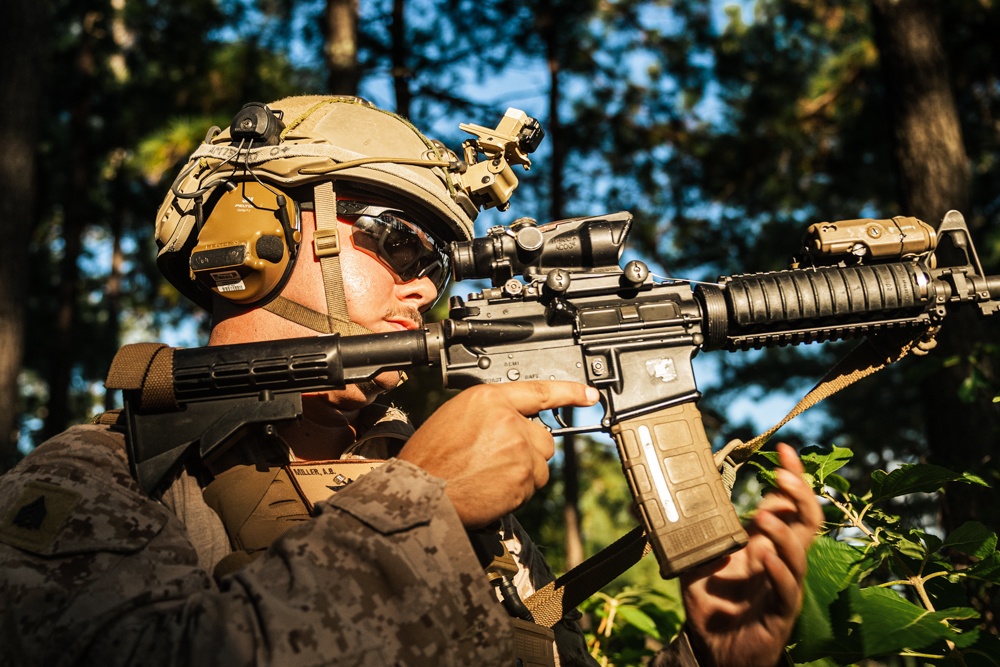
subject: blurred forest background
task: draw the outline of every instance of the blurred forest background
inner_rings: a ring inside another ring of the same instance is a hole
[[[122,343],[144,340],[200,345],[208,323],[154,271],[153,215],[178,167],[214,125],[225,126],[243,103],[302,93],[358,93],[405,116],[455,149],[464,138],[459,122],[494,126],[508,105],[537,116],[548,134],[507,215],[484,217],[479,230],[526,215],[542,220],[628,209],[637,216],[630,246],[665,275],[711,280],[719,275],[784,268],[809,222],[911,214],[936,225],[949,208],[964,212],[988,274],[1000,272],[1000,8],[991,0],[748,0],[739,3],[680,0],[194,0],[6,0],[0,4],[0,410],[0,469],[5,469],[42,440],[118,401],[104,394],[103,377],[114,353]],[[849,446],[859,467],[848,476],[905,462],[928,461],[997,481],[999,323],[964,313],[949,320],[932,355],[902,363],[828,401],[821,418],[791,423],[780,435],[791,443]],[[629,522],[629,500],[613,453],[605,442],[567,444],[553,482],[526,512],[559,570],[607,543]],[[729,407],[806,391],[847,348],[830,344],[743,354],[713,353],[701,400],[717,444],[770,425]],[[960,488],[914,514],[945,529],[973,518],[995,527],[1000,500],[995,490]],[[418,417],[444,395],[435,389],[399,398]]]

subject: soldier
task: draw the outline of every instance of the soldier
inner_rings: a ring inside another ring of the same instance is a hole
[[[401,381],[398,373],[387,371],[368,383],[303,397],[303,417],[293,425],[253,430],[210,461],[188,460],[146,494],[131,476],[125,439],[113,422],[75,427],[39,447],[0,481],[0,573],[5,601],[0,663],[16,665],[105,664],[184,665],[512,665],[514,654],[511,620],[490,587],[466,532],[500,524],[499,535],[516,563],[515,585],[523,597],[552,579],[547,566],[510,514],[547,481],[552,435],[527,417],[553,407],[593,405],[597,392],[575,383],[529,382],[474,387],[449,400],[416,431],[399,411],[374,400]],[[211,345],[282,339],[327,333],[353,334],[416,329],[448,279],[446,243],[471,238],[478,207],[460,180],[454,155],[400,118],[352,97],[300,97],[243,107],[227,131],[212,131],[173,184],[157,216],[158,266],[178,289],[213,313]],[[779,658],[800,604],[806,549],[819,522],[819,510],[791,450],[782,450],[781,491],[765,499],[752,527],[749,547],[686,578],[687,631],[657,658],[659,663],[771,665]],[[573,618],[556,625],[557,656],[564,665],[592,664]]]

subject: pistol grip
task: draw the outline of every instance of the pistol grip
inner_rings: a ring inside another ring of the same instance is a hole
[[[624,471],[634,497],[639,506],[647,535],[660,566],[661,577],[671,578],[690,568],[714,559],[744,546],[748,538],[737,516],[715,464],[699,411],[693,400],[640,417],[624,420],[612,426],[611,432],[617,444]]]

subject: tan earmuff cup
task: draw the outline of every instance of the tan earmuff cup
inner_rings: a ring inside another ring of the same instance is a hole
[[[191,253],[190,264],[191,278],[227,300],[240,304],[249,305],[264,301],[278,291],[290,274],[293,262],[281,218],[278,196],[283,196],[286,219],[295,227],[291,237],[296,247],[300,239],[298,214],[293,199],[272,186],[265,186],[257,182],[240,182],[232,189],[219,197],[198,236],[198,242]]]

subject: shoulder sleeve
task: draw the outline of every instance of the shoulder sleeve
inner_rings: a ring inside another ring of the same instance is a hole
[[[443,483],[404,462],[394,461],[365,476],[321,506],[321,515],[287,532],[256,562],[216,583],[201,566],[183,524],[162,505],[141,494],[132,480],[115,435],[100,426],[78,427],[43,445],[0,481],[0,593],[7,604],[0,630],[0,664],[235,665],[505,664],[512,636],[500,606],[494,604],[454,509],[443,492]],[[43,533],[26,541],[23,530]],[[40,488],[44,513],[35,503]]]

